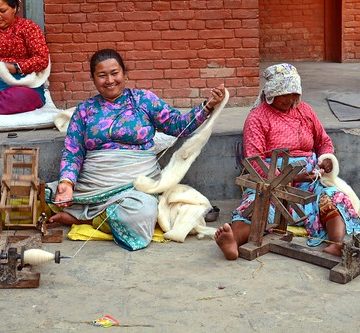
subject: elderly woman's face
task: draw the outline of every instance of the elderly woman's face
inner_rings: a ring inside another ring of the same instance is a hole
[[[95,70],[93,76],[94,83],[96,87],[99,92],[106,100],[113,101],[121,95],[125,87],[125,76],[123,71],[120,65],[116,59],[108,59],[98,63],[95,67]]]
[[[291,93],[293,94],[287,94],[279,96],[274,97],[274,100],[272,104],[271,103],[272,106],[280,111],[285,112],[287,111],[298,104],[300,95],[295,93]]]
[[[11,25],[13,23],[15,19],[16,9],[9,6],[6,1],[2,0],[0,0],[0,29],[5,29]]]

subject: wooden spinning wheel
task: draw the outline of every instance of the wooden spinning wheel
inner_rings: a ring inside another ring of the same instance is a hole
[[[289,157],[286,150],[273,150],[271,158],[271,162],[268,167],[259,156],[244,159],[242,163],[248,174],[240,176],[236,178],[236,184],[248,188],[255,190],[255,200],[243,214],[246,217],[251,216],[252,223],[250,236],[248,241],[260,246],[261,245],[264,233],[269,227],[274,228],[285,233],[288,224],[295,224],[306,218],[301,206],[316,200],[316,196],[310,192],[301,190],[290,185],[294,178],[305,166],[306,162],[298,162],[289,164]],[[274,224],[267,225],[270,203],[272,203],[275,209],[275,213]],[[299,219],[295,221],[289,210],[291,208],[299,215]],[[255,169],[254,164],[258,166],[267,177],[262,177]],[[282,160],[280,169],[277,167],[280,157]]]
[[[286,150],[273,150],[269,166],[258,156],[244,159],[242,163],[248,174],[242,175],[236,178],[236,184],[255,190],[255,201],[241,214],[245,217],[251,218],[251,229],[248,241],[249,242],[239,247],[239,256],[250,261],[268,252],[272,252],[318,265],[330,269],[330,280],[342,284],[349,282],[360,274],[360,238],[353,236],[352,240],[344,244],[343,257],[341,258],[291,242],[292,234],[287,232],[287,225],[299,222],[307,218],[301,206],[316,200],[316,195],[293,187],[289,185],[305,166],[305,162],[289,163],[289,157]],[[275,211],[274,224],[267,224],[270,204],[273,204]],[[264,235],[269,228],[278,230],[283,235],[270,234]],[[295,221],[289,210],[291,208],[296,212],[299,218]],[[262,177],[255,169],[254,164],[258,166],[266,176]],[[278,169],[279,162],[282,163]]]

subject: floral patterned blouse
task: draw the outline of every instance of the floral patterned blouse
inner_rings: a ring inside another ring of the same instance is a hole
[[[6,29],[0,31],[0,61],[7,62],[17,62],[23,74],[28,74],[34,72],[39,72],[43,70],[47,67],[49,59],[49,52],[44,35],[40,27],[32,21],[24,18],[16,17],[14,23]]]
[[[106,101],[100,94],[79,104],[76,109],[70,121],[66,137],[60,168],[60,179],[68,179],[76,183],[87,150],[116,149],[147,150],[154,146],[153,138],[156,130],[175,136],[186,136],[190,134],[206,120],[207,114],[203,109],[202,104],[195,107],[183,115],[179,110],[173,108],[149,90],[125,89],[121,96],[113,102]]]

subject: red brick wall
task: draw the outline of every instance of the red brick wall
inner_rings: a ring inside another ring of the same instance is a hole
[[[346,0],[344,4],[343,23],[343,37],[344,41],[343,46],[343,57],[344,61],[349,62],[358,62],[360,59],[360,0]]]
[[[209,89],[223,82],[228,89],[232,97],[229,105],[246,105],[258,94],[259,44],[258,0],[215,0],[155,1],[135,0],[131,1],[101,0],[45,0],[45,31],[52,58],[52,73],[50,79],[50,90],[57,107],[70,107],[95,93],[94,87],[90,78],[88,61],[92,53],[101,48],[115,48],[121,53],[127,66],[130,87],[150,89],[176,107],[189,107],[209,96]]]
[[[323,60],[324,56],[324,0],[259,0],[260,38],[260,57],[261,61],[282,61],[286,60],[301,61],[316,61]]]

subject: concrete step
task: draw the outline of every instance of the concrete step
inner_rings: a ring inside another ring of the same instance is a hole
[[[211,200],[222,200],[239,198],[241,193],[239,186],[235,185],[235,178],[240,175],[241,170],[236,163],[235,148],[237,144],[241,143],[243,133],[231,131],[221,133],[217,132],[212,135],[209,141],[189,170],[182,182],[195,188]],[[19,132],[17,138],[7,138],[6,133],[0,133],[0,156],[2,156],[4,150],[12,146],[21,147],[40,147],[39,175],[42,180],[47,181],[57,180],[61,153],[63,146],[64,135],[55,130],[37,130],[39,131]],[[354,191],[360,194],[360,175],[357,168],[360,164],[360,130],[356,129],[329,129],[328,132],[334,143],[336,154],[340,164],[340,177],[353,187]],[[162,166],[166,165],[175,149],[179,147],[184,139],[180,139],[175,146],[170,149],[159,162]],[[2,173],[3,162],[0,159],[0,173]]]

